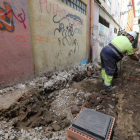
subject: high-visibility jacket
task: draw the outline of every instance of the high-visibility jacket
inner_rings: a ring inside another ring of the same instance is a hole
[[[135,54],[134,53],[133,49],[132,44],[126,36],[119,36],[115,38],[114,38],[109,45],[104,47],[101,52],[101,53],[105,55],[109,60],[117,63],[118,62],[123,58],[124,54],[131,55]]]

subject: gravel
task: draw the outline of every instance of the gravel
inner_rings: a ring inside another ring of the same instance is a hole
[[[24,129],[18,130],[14,130],[14,129],[11,124],[12,124],[12,122],[8,122],[2,121],[0,122],[0,126],[3,126],[0,129],[0,140],[66,140],[66,130],[61,131],[57,132],[53,132],[48,130],[44,130],[46,129],[42,127],[37,127],[33,129],[25,130]],[[4,127],[6,125],[9,127]],[[2,129],[3,128],[5,129]]]

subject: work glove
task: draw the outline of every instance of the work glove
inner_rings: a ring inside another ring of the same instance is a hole
[[[139,64],[140,62],[140,58],[138,62]]]

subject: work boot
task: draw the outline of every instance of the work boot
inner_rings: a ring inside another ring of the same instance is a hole
[[[116,86],[109,85],[111,86],[106,86],[106,87],[105,91],[109,93],[113,91],[116,87]]]

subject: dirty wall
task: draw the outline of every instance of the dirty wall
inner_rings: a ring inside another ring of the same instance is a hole
[[[93,54],[92,60],[96,62],[98,61],[99,63],[100,59],[100,53],[103,47],[107,45],[109,44],[107,43],[110,43],[112,39],[114,39],[117,35],[118,34],[114,33],[114,29],[115,27],[118,31],[119,30],[119,26],[102,10],[96,2],[94,2],[94,13],[93,30],[93,50],[92,54]],[[109,21],[109,28],[104,25],[100,23],[99,22],[99,15],[104,18],[108,23]]]
[[[34,72],[33,69],[33,62],[31,45],[30,34],[30,27],[29,22],[28,7],[27,0],[0,0],[0,85],[1,87],[14,84],[20,81],[28,79],[33,77]]]
[[[58,0],[37,0],[37,2],[34,2],[34,0],[28,0],[29,7],[30,11],[31,29],[32,44],[34,61],[35,70],[35,74],[38,75],[43,73],[47,71],[55,70],[72,66],[76,64],[84,63],[86,59],[86,34],[87,36],[86,29],[86,15],[83,14],[64,4]]]
[[[87,16],[83,14],[64,4],[58,0],[1,0],[0,3],[0,57],[1,55],[0,62],[1,66],[0,73],[0,86],[4,87],[15,84],[34,77],[34,75],[40,75],[46,72],[55,70],[62,69],[73,66],[77,64],[82,64],[86,63],[88,59],[87,54],[87,31],[87,24],[86,22]],[[83,0],[84,3],[87,4],[87,0]]]

